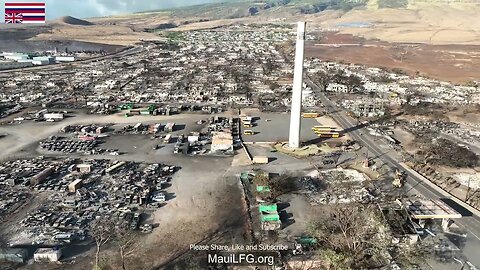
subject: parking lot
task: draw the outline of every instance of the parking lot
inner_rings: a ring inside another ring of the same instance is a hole
[[[288,114],[260,113],[252,116],[255,120],[253,128],[241,128],[243,134],[244,129],[251,130],[256,134],[252,135],[243,135],[244,142],[281,142],[288,141],[289,131],[290,115]],[[301,118],[301,141],[306,141],[318,138],[311,130],[312,127],[319,124],[316,119],[310,118],[311,119]]]

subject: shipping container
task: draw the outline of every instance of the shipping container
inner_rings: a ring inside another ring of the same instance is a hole
[[[266,164],[270,161],[269,160],[267,156],[257,156],[253,157],[253,163],[256,164]]]
[[[165,127],[164,131],[167,132],[173,132],[175,127],[175,123],[167,123],[165,126]]]
[[[280,216],[277,214],[269,214],[267,215],[262,215],[261,217],[261,221],[263,222],[276,221],[280,221]]]
[[[257,192],[270,192],[270,188],[267,186],[257,186],[256,189]]]

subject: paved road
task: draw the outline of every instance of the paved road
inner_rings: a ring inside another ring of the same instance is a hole
[[[393,151],[386,151],[379,148],[377,143],[365,128],[353,128],[357,125],[357,121],[346,115],[346,113],[324,95],[319,87],[310,80],[307,78],[305,82],[319,95],[320,100],[326,108],[332,118],[344,129],[351,129],[348,133],[351,138],[363,144],[370,152],[384,161],[392,168],[402,168],[408,174],[406,188],[415,194],[419,194],[428,199],[436,199],[445,198],[446,196],[430,185],[426,183],[417,175],[411,172],[411,169],[404,166],[398,159]],[[464,216],[455,222],[459,226],[467,231],[467,240],[462,250],[463,254],[467,260],[480,267],[480,217],[464,208],[464,212],[470,212],[469,216]]]

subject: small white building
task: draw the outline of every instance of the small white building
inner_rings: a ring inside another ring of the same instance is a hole
[[[64,119],[64,114],[62,113],[46,113],[43,115],[45,120],[47,120],[60,121]]]
[[[190,143],[194,143],[199,141],[199,135],[191,135],[187,137],[188,142]]]
[[[39,250],[38,248],[34,254],[34,261],[37,262],[56,262],[60,260],[62,254],[60,249],[52,248],[40,248]]]
[[[347,93],[348,91],[348,89],[346,85],[334,83],[330,83],[326,88],[326,91],[329,92],[334,92]]]
[[[75,57],[73,56],[56,56],[55,59],[56,62],[71,62],[75,61]]]

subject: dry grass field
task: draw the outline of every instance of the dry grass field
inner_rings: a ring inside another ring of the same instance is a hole
[[[411,75],[416,73],[435,78],[460,83],[479,79],[480,69],[480,21],[477,16],[480,12],[480,4],[477,0],[448,2],[438,0],[430,1],[410,0],[407,8],[392,9],[386,8],[374,8],[376,2],[372,0],[366,8],[359,8],[349,11],[329,10],[313,14],[302,14],[297,7],[291,5],[264,10],[257,15],[251,16],[242,13],[247,6],[223,8],[217,5],[166,11],[96,18],[91,18],[86,22],[67,17],[50,22],[43,28],[28,28],[32,31],[23,31],[19,41],[51,42],[58,40],[70,40],[115,45],[130,45],[146,40],[159,40],[158,32],[164,25],[170,25],[166,31],[184,31],[215,28],[236,23],[293,23],[299,20],[308,21],[308,32],[313,33],[321,33],[321,40],[308,44],[307,55],[327,60],[343,61],[381,67],[402,69]],[[18,36],[18,31],[13,32],[10,28],[11,35]],[[10,26],[2,25],[0,31]],[[157,29],[147,33],[145,29]],[[342,43],[352,43],[347,46]]]
[[[391,42],[442,44],[475,44],[480,45],[480,20],[477,19],[480,12],[480,1],[468,1],[471,3],[452,3],[437,1],[424,2],[414,1],[416,3],[410,5],[406,8],[393,9],[385,8],[380,9],[371,7],[360,9],[355,9],[348,12],[338,11],[328,11],[316,14],[308,15],[306,18],[315,28],[320,27],[327,29],[338,29],[341,33],[350,34],[368,39],[376,39]],[[347,23],[366,23],[371,24],[367,27],[350,27]]]
[[[455,44],[443,45],[423,44],[401,43],[393,43],[375,40],[367,40],[346,34],[341,34],[333,32],[319,33],[319,41],[307,43],[306,52],[307,57],[313,57],[326,60],[338,61],[342,61],[350,63],[363,64],[369,66],[403,70],[410,75],[414,75],[418,73],[421,75],[462,84],[471,81],[479,79],[480,69],[480,45],[461,45]]]

